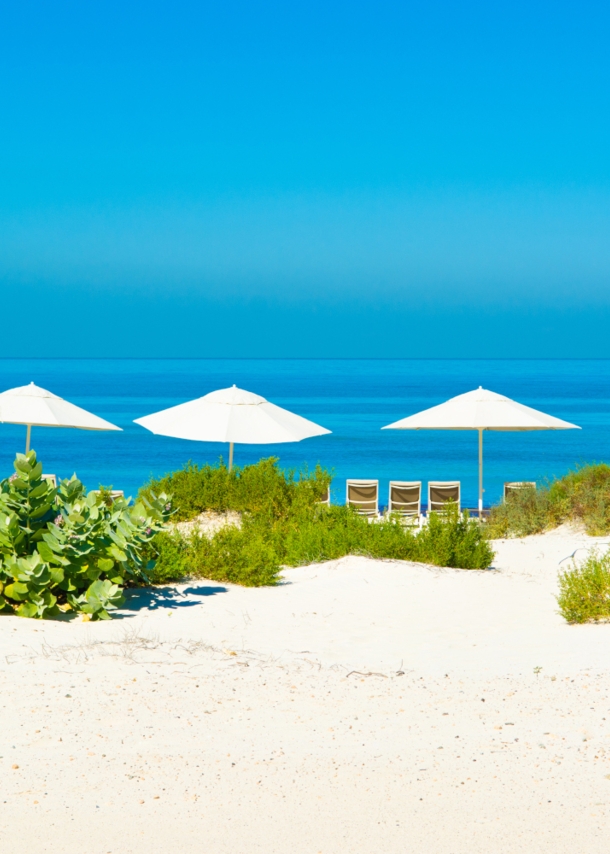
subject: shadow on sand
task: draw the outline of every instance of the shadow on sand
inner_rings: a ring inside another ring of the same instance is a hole
[[[169,586],[167,587],[139,588],[132,588],[125,591],[126,603],[122,606],[121,611],[138,611],[142,609],[175,608],[198,606],[203,598],[226,592],[227,588],[220,586],[192,586],[180,589]]]

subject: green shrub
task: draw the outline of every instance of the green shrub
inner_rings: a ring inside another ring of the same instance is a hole
[[[114,502],[115,498],[113,495],[113,489],[112,485],[106,486],[100,484],[98,488],[98,492],[99,498],[101,503],[106,505],[107,507],[111,507]]]
[[[559,586],[560,592],[557,599],[561,615],[570,623],[581,623],[593,621],[610,619],[610,551],[601,556],[596,552],[592,553],[587,559],[582,567],[573,566],[569,569],[559,574]]]
[[[282,566],[297,566],[339,558],[351,553],[380,558],[411,560],[442,566],[479,569],[490,566],[494,554],[477,521],[459,515],[456,508],[442,517],[433,515],[421,532],[404,525],[398,517],[372,523],[349,507],[320,505],[320,500],[330,484],[331,475],[318,467],[312,472],[284,472],[278,468],[277,459],[272,458],[230,473],[222,463],[217,467],[188,465],[181,470],[146,485],[140,494],[145,498],[149,490],[172,489],[176,506],[176,519],[191,519],[207,510],[242,512],[242,525],[223,528],[211,538],[199,535],[183,536],[177,533],[160,533],[151,545],[149,554],[157,559],[151,579],[158,584],[190,576],[255,586],[277,583]]]
[[[610,532],[610,466],[603,464],[595,464],[580,467],[551,483],[548,489],[552,518],[556,525],[565,521],[574,520],[584,523],[588,534],[602,536]]]
[[[281,569],[279,557],[272,544],[263,532],[247,524],[242,530],[232,525],[222,529],[209,539],[204,536],[195,535],[189,540],[188,555],[188,568],[192,576],[234,583],[249,587],[274,585],[278,582]]]
[[[400,517],[392,517],[372,523],[347,506],[318,507],[309,515],[302,513],[290,519],[277,521],[269,530],[269,537],[282,565],[295,566],[335,559],[351,554],[359,554],[376,558],[410,560],[442,566],[475,569],[488,567],[493,559],[494,554],[477,521],[459,515],[456,510],[444,516],[432,514],[427,525],[420,530],[404,525]]]
[[[188,564],[188,540],[176,532],[172,533],[163,531],[156,535],[152,541],[145,548],[143,556],[151,566],[147,570],[147,575],[151,584],[166,584],[180,581],[189,576],[190,572]]]
[[[455,567],[467,569],[481,569],[489,567],[494,557],[494,552],[486,538],[482,527],[478,520],[469,518],[467,513],[460,515],[456,510],[444,516],[432,513],[428,523],[416,537],[417,547],[412,559],[440,566]]]
[[[501,538],[511,536],[520,537],[542,532],[548,528],[556,526],[551,521],[548,490],[544,488],[537,490],[533,488],[524,488],[510,491],[505,502],[491,508],[490,514],[486,528],[487,533],[490,538]]]
[[[318,465],[311,474],[304,468],[297,477],[293,471],[285,472],[278,468],[278,459],[272,457],[242,468],[234,467],[230,473],[221,458],[217,467],[207,464],[200,466],[190,462],[181,469],[157,479],[152,479],[139,491],[139,496],[145,498],[162,493],[171,494],[175,513],[175,521],[189,520],[206,511],[211,510],[221,513],[230,510],[239,512],[264,513],[272,517],[290,514],[293,505],[312,505],[322,497],[331,482],[331,475]]]
[[[371,526],[366,519],[356,514],[352,509],[341,506],[322,506],[315,508],[303,508],[287,517],[270,521],[266,519],[254,519],[254,525],[265,530],[268,538],[284,565],[295,566],[335,559],[350,553],[364,553],[362,547]]]
[[[211,540],[197,533],[189,537],[174,533],[163,532],[158,534],[149,548],[150,557],[155,559],[155,567],[148,574],[152,584],[161,584],[179,581],[187,577],[229,582],[249,586],[260,586],[273,585],[277,583],[281,567],[274,549],[265,536],[257,531],[238,529],[232,525],[218,531]]]
[[[610,533],[610,466],[603,464],[592,464],[577,468],[563,477],[547,483],[537,490],[525,489],[512,491],[505,502],[492,508],[487,529],[489,537],[523,536],[554,528],[565,522],[576,522],[584,525],[586,532],[592,535],[604,535]]]
[[[140,500],[132,507],[122,497],[108,504],[105,496],[91,492],[87,495],[81,482],[75,476],[56,487],[42,477],[43,467],[32,450],[26,455],[16,455],[14,476],[0,482],[0,608],[24,617],[52,617],[63,611],[81,612],[93,619],[109,619],[109,612],[123,604],[122,588],[125,583],[147,581],[144,552],[147,545],[162,528],[170,513],[166,496]]]

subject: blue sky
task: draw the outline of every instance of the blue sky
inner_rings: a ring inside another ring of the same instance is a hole
[[[47,334],[27,333],[29,355],[298,356],[610,356],[610,214],[609,9],[604,3],[527,2],[285,2],[25,2],[4,7],[0,24],[0,279],[4,308],[22,334],[2,336],[0,355],[19,355],[24,345],[22,323],[35,318]]]

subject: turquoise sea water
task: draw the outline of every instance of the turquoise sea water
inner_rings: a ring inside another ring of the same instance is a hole
[[[254,462],[262,456],[277,455],[285,467],[319,463],[334,470],[333,501],[343,502],[347,477],[380,479],[381,503],[387,502],[387,482],[391,479],[459,479],[462,483],[464,505],[477,505],[477,434],[473,432],[381,431],[382,426],[480,385],[581,426],[581,431],[485,434],[485,504],[499,500],[504,480],[537,480],[562,473],[581,462],[610,460],[610,360],[252,360],[0,359],[0,390],[33,382],[123,427],[123,433],[98,433],[73,430],[33,428],[32,443],[47,470],[63,477],[75,472],[91,488],[110,484],[132,495],[151,474],[158,475],[192,461],[214,461],[228,450],[226,446],[157,437],[132,423],[133,419],[235,383],[334,431],[331,435],[279,446],[235,446],[235,464]],[[0,472],[11,473],[14,453],[24,449],[25,428],[0,424]]]

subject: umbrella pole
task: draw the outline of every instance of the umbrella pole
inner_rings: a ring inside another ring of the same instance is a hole
[[[26,455],[28,453],[30,449],[31,431],[31,426],[33,425],[28,424],[27,426],[26,439],[26,446],[25,451]]]
[[[478,502],[479,518],[480,522],[482,520],[483,512],[483,430],[479,428],[479,498]]]
[[[233,453],[234,443],[230,441],[229,454],[229,464],[228,468],[229,472],[232,470],[233,460]]]

